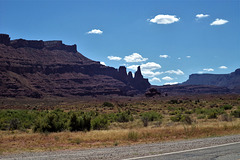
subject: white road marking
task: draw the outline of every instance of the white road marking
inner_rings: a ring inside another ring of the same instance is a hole
[[[218,145],[214,146],[206,147],[199,148],[187,150],[179,151],[166,153],[153,155],[138,157],[131,158],[125,159],[122,160],[133,160],[147,158],[162,156],[174,154],[188,152],[194,151],[207,149],[220,147],[225,146],[237,144],[240,144],[240,142],[233,142],[235,143],[230,143]]]

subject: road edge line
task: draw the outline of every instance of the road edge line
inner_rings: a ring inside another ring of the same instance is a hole
[[[159,154],[146,156],[138,157],[123,159],[121,160],[134,160],[138,159],[149,158],[153,157],[162,156],[174,154],[188,152],[194,151],[207,149],[211,148],[215,148],[225,146],[237,144],[240,144],[240,142],[233,142],[231,143],[230,143],[218,145],[206,147],[197,148],[193,149],[185,150],[181,151],[171,152]]]

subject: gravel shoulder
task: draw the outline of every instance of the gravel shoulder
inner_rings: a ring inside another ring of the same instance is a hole
[[[87,160],[94,160],[98,159],[111,160],[122,159],[136,157],[172,152],[194,149],[197,148],[213,146],[223,144],[236,142],[240,142],[240,135],[230,135],[232,136],[215,137],[198,139],[188,140],[184,140],[171,142],[157,143],[147,144],[143,144],[128,146],[116,147],[106,148],[94,149],[63,151],[46,152],[36,153],[28,153],[30,152],[25,153],[12,155],[0,156],[0,159],[10,160],[17,159],[31,159],[38,160],[47,159],[51,160],[60,159],[67,159],[74,160],[72,159]]]

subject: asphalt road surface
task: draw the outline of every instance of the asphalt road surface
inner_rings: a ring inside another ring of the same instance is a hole
[[[16,159],[25,160],[96,160],[100,159],[107,160],[118,160],[123,159],[134,160],[132,159],[156,160],[156,159],[160,160],[164,159],[168,160],[181,160],[185,159],[198,160],[240,160],[240,135],[230,135],[232,136],[216,137],[206,138],[190,140],[185,140],[169,142],[156,143],[125,146],[111,147],[105,148],[78,150],[69,150],[49,152],[38,152],[40,153],[28,152],[19,154],[11,155],[1,155],[0,159],[7,160],[18,160]]]
[[[143,157],[138,157],[127,159],[125,160],[240,160],[240,142],[236,142],[238,143],[233,143],[215,146],[200,148],[189,150],[174,152],[156,155],[145,156]]]

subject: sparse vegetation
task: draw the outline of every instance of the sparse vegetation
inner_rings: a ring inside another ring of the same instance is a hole
[[[137,141],[138,139],[138,132],[132,131],[131,130],[128,134],[128,139],[131,141]]]
[[[138,143],[188,138],[209,136],[213,135],[236,134],[240,134],[240,101],[236,98],[228,97],[220,98],[216,97],[206,98],[197,97],[197,99],[191,98],[172,98],[169,96],[139,100],[135,100],[129,99],[117,102],[108,100],[109,101],[95,103],[89,102],[81,105],[73,104],[64,106],[52,107],[48,109],[45,107],[41,108],[38,104],[31,108],[29,104],[25,106],[32,109],[4,109],[0,110],[0,137],[1,142],[0,149],[2,153],[19,151],[21,147],[25,150],[28,148],[42,148],[39,150],[44,150],[45,142],[52,150],[57,149],[65,149],[62,146],[69,148],[76,146],[82,148],[96,146],[114,146],[123,145],[131,143]],[[20,146],[15,148],[9,149],[13,142],[18,145],[24,144],[27,146]]]

